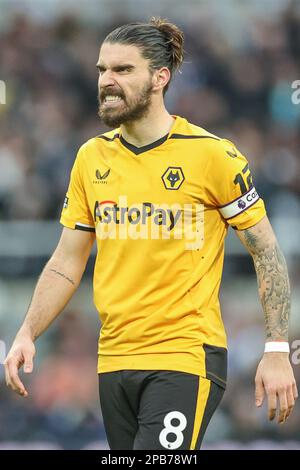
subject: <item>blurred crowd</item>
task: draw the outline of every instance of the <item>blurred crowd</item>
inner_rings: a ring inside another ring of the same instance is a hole
[[[60,212],[72,164],[79,146],[87,139],[108,130],[102,126],[97,116],[97,71],[95,66],[101,43],[109,31],[120,24],[133,21],[124,14],[113,24],[97,25],[81,23],[79,18],[65,15],[48,24],[36,22],[23,14],[16,14],[0,33],[0,79],[7,83],[7,104],[0,106],[0,217],[5,220],[24,219],[56,219]],[[289,208],[289,214],[299,216],[300,212],[299,184],[300,170],[299,147],[300,104],[292,103],[292,83],[300,77],[300,14],[295,3],[291,4],[280,16],[272,21],[262,17],[249,24],[241,40],[232,36],[236,24],[222,25],[222,18],[214,18],[210,23],[188,24],[182,19],[179,23],[186,35],[186,61],[167,94],[167,105],[170,112],[181,115],[214,133],[233,140],[249,160],[260,192],[269,204],[270,216]]]
[[[286,8],[278,15],[268,15],[266,2],[265,14],[245,23],[241,35],[235,22],[223,22],[222,16],[213,16],[209,22],[197,18],[197,22],[183,17],[179,20],[168,15],[184,29],[186,55],[185,62],[166,95],[167,108],[173,114],[178,114],[220,136],[232,140],[248,158],[257,189],[264,199],[271,218],[300,220],[300,105],[292,102],[292,83],[300,77],[300,8],[297,2],[286,2]],[[127,16],[124,8],[112,23],[84,23],[79,16],[65,14],[45,23],[21,13],[16,13],[4,24],[0,22],[0,79],[7,84],[7,103],[0,106],[0,221],[58,219],[62,206],[70,172],[77,150],[84,141],[107,130],[97,118],[97,76],[96,63],[101,43],[108,32],[121,24],[147,18]],[[77,448],[91,441],[106,439],[100,417],[97,393],[96,356],[97,328],[89,328],[81,313],[68,311],[41,341],[37,372],[31,382],[32,396],[28,401],[15,397],[1,385],[0,420],[0,442],[35,440],[57,443],[66,448]],[[237,282],[241,262],[226,265],[222,304],[230,341],[229,385],[221,406],[207,435],[207,442],[222,439],[244,440],[264,438],[300,440],[300,431],[297,420],[300,408],[284,427],[268,423],[265,414],[253,408],[253,383],[259,347],[263,342],[262,312],[249,300],[248,307],[241,316],[239,298],[232,300],[230,285]],[[293,283],[299,286],[300,272],[298,264],[293,268]],[[240,291],[245,296],[246,280],[241,284]],[[5,319],[0,319],[0,326],[5,332]],[[299,327],[294,329],[294,337],[300,334]],[[299,365],[295,373],[300,382]],[[0,382],[4,375],[0,365]]]

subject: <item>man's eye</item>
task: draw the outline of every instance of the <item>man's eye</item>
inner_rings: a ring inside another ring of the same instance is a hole
[[[133,69],[130,67],[125,67],[127,68],[123,68],[115,69],[116,72],[119,73],[125,72],[126,73],[131,71]],[[98,71],[99,75],[103,74],[106,70],[107,69],[98,68]]]

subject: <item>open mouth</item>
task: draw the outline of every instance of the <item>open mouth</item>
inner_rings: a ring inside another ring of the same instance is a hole
[[[111,95],[107,95],[103,100],[103,105],[106,107],[116,107],[123,99],[119,96]]]

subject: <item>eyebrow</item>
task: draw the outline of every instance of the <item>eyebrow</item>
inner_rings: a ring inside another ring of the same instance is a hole
[[[119,65],[113,66],[112,69],[114,71],[120,71],[124,69],[134,70],[135,66],[131,64],[121,64]],[[106,68],[103,64],[99,64],[97,63],[96,65],[97,69],[101,71],[105,71],[106,69]]]

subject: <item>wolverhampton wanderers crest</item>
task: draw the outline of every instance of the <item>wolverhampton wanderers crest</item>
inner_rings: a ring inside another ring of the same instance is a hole
[[[179,188],[182,184],[185,178],[181,167],[168,167],[168,169],[166,170],[162,176],[162,178],[164,185],[167,190],[178,190]]]

